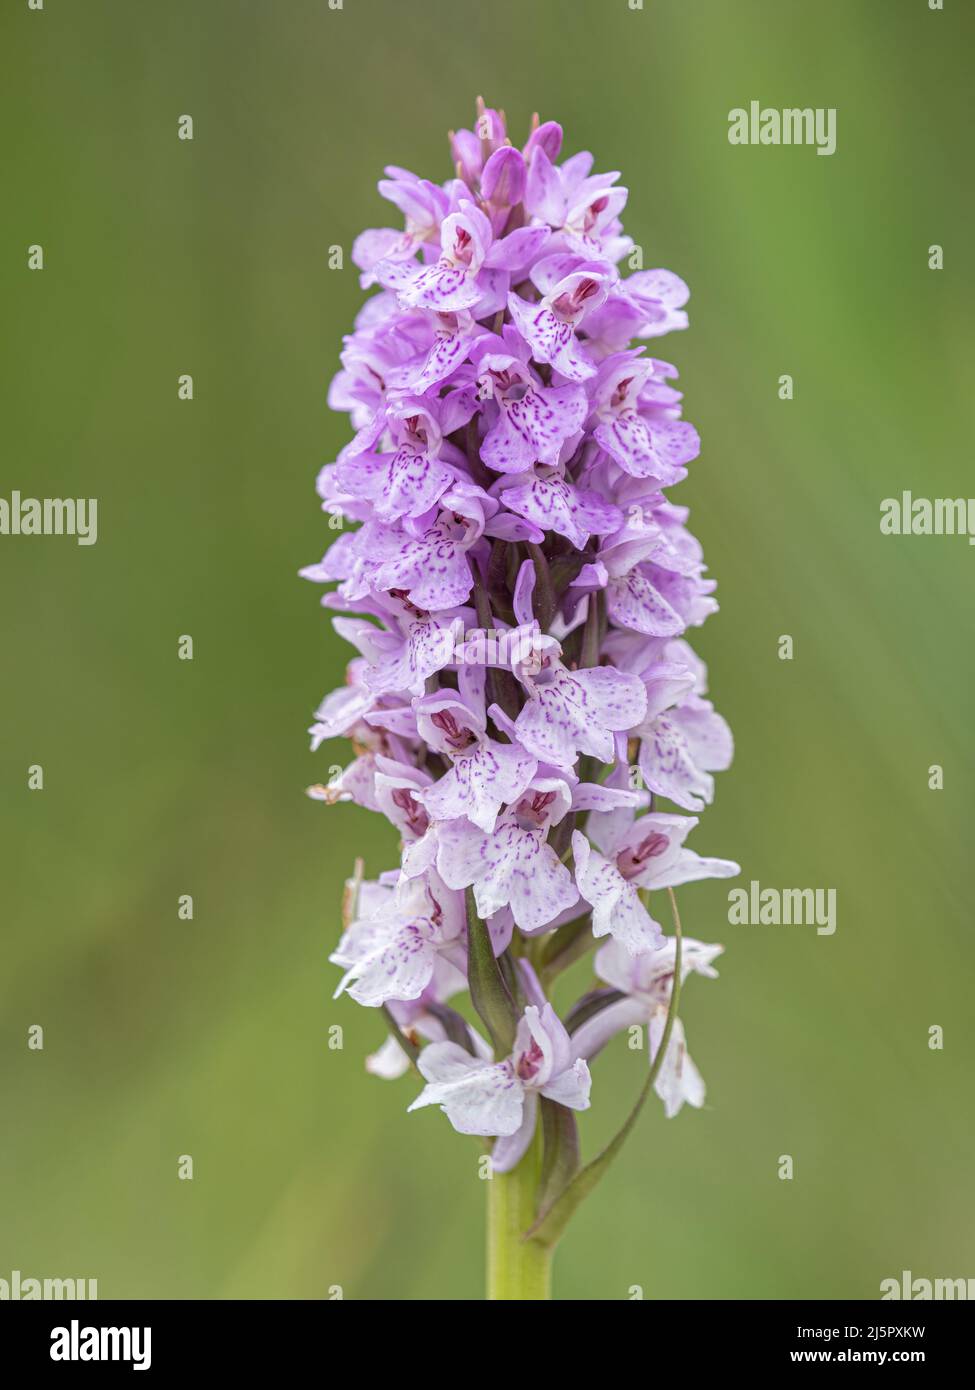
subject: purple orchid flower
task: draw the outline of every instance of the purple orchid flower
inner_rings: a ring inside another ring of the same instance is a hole
[[[346,990],[355,1001],[368,1007],[378,1007],[392,1000],[402,1001],[419,998],[429,986],[441,955],[461,970],[465,960],[462,938],[464,918],[462,903],[431,873],[421,879],[405,880],[395,889],[371,888],[361,905],[365,914],[348,926],[330,960],[346,970],[336,990],[336,997]]]
[[[567,442],[571,443],[577,438],[588,408],[586,393],[579,385],[544,388],[527,365],[527,347],[516,340],[509,342],[492,337],[481,339],[474,353],[478,369],[478,400],[496,406],[496,417],[487,430],[480,449],[482,459],[491,469],[506,473],[519,473],[531,468],[537,462],[556,465]]]
[[[538,762],[517,743],[500,741],[488,735],[482,684],[478,698],[472,694],[466,699],[447,691],[427,695],[414,704],[419,732],[426,744],[450,760],[449,770],[435,783],[417,795],[431,817],[437,821],[452,821],[465,818],[486,834],[493,834],[502,805],[518,803],[537,773]]]
[[[597,263],[586,264],[554,281],[559,268],[543,261],[532,270],[532,281],[542,292],[541,300],[533,305],[514,293],[509,294],[507,306],[515,326],[539,363],[548,363],[569,381],[583,381],[595,374],[596,367],[580,346],[575,334],[588,315],[604,301],[614,276],[608,268]],[[552,261],[558,262],[561,258],[553,256]]]
[[[649,1057],[654,1059],[663,1037],[672,992],[675,966],[675,940],[667,937],[659,950],[634,956],[615,939],[598,948],[594,963],[597,976],[622,996],[581,1024],[571,1036],[577,1055],[590,1059],[618,1032],[635,1025],[647,1025]],[[687,1052],[683,1023],[679,1017],[674,1022],[666,1052],[653,1086],[664,1104],[667,1119],[676,1115],[684,1103],[700,1109],[706,1096],[703,1079]],[[681,950],[681,984],[693,973],[717,979],[712,963],[724,948],[685,938]]]
[[[559,657],[559,643],[544,638],[536,670],[527,662],[515,668],[526,692],[526,702],[512,725],[519,742],[540,760],[565,769],[573,767],[580,752],[607,763],[613,760],[613,733],[637,727],[646,711],[646,690],[641,680],[607,666],[570,670]]]
[[[735,862],[702,857],[682,845],[698,819],[653,812],[634,820],[626,809],[607,813],[596,813],[589,822],[589,837],[576,830],[572,835],[578,890],[593,908],[593,932],[596,937],[611,934],[634,954],[659,946],[664,934],[639,897],[639,890],[672,887],[704,878],[733,876],[741,870]]]
[[[593,437],[620,468],[635,478],[652,478],[660,486],[671,486],[687,475],[685,465],[698,456],[700,441],[696,431],[688,422],[657,417],[647,403],[648,387],[659,364],[652,359],[640,358],[631,353],[613,354],[601,364],[598,386],[593,393],[594,419]]]
[[[548,925],[556,915],[578,902],[578,895],[571,874],[547,840],[549,828],[557,824],[570,809],[571,792],[567,783],[559,777],[536,776],[527,791],[503,814],[490,834],[464,820],[451,820],[440,826],[436,864],[443,881],[455,889],[473,887],[478,912],[484,919],[510,905],[515,925],[531,932]]]
[[[440,1104],[456,1130],[491,1137],[495,1179],[562,1185],[532,1198],[543,1226],[552,1201],[571,1197],[577,1151],[574,1113],[589,1107],[588,1061],[620,1027],[647,1027],[656,1087],[668,1115],[703,1102],[703,1081],[687,1054],[672,987],[677,945],[656,922],[648,893],[739,871],[731,860],[703,857],[684,847],[697,815],[714,797],[714,775],[732,761],[732,734],[707,697],[706,670],[685,636],[717,609],[701,546],[667,491],[683,482],[701,444],[683,415],[676,367],[641,344],[687,326],[687,285],[669,270],[625,271],[632,244],[620,223],[628,195],[616,172],[598,173],[588,152],[563,155],[561,126],[537,119],[520,149],[509,138],[503,113],[479,103],[474,128],[451,134],[451,166],[439,185],[390,165],[378,190],[402,215],[403,227],[374,227],[355,240],[353,258],[369,297],[344,341],[328,404],[349,416],[351,438],[315,481],[333,543],[302,575],[319,585],[336,634],[355,648],[343,687],[320,701],[309,732],[315,751],[339,737],[353,741],[352,761],[307,794],[322,805],[350,802],[384,818],[399,839],[398,865],[349,892],[333,962],[344,971],[337,990],[385,1018],[392,1036],[366,1063],[373,1074],[394,1079],[415,1065],[427,1084],[411,1109]],[[585,996],[563,1024],[546,995],[552,979],[601,941],[594,964],[607,989]],[[680,973],[709,974],[718,948],[685,939]],[[448,1003],[466,991],[484,1034]],[[536,1143],[545,1149],[544,1164],[522,1159]]]
[[[541,1009],[529,1004],[519,1024],[512,1056],[495,1064],[473,1057],[455,1042],[434,1043],[422,1051],[418,1065],[427,1085],[408,1110],[439,1104],[458,1133],[499,1136],[491,1157],[494,1172],[508,1172],[521,1159],[534,1133],[539,1095],[579,1112],[590,1106],[591,1077],[587,1063],[574,1051],[572,1040],[550,1004]]]
[[[634,732],[640,739],[639,767],[646,786],[652,791],[691,811],[700,811],[713,800],[714,784],[711,772],[727,770],[733,758],[733,737],[727,724],[708,701],[690,694],[682,703],[642,725]]]

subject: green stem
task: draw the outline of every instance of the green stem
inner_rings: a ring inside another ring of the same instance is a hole
[[[524,1235],[537,1218],[537,1195],[542,1163],[541,1128],[538,1124],[534,1140],[518,1165],[509,1173],[495,1173],[487,1182],[488,1202],[487,1249],[488,1255],[487,1294],[488,1300],[537,1301],[550,1299],[552,1248]]]

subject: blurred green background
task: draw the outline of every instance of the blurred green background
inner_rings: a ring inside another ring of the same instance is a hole
[[[141,0],[4,0],[3,455],[0,494],[98,496],[100,540],[2,538],[2,963],[0,967],[0,1275],[97,1277],[101,1297],[254,1297],[452,1299],[482,1296],[484,1198],[475,1152],[435,1111],[405,1115],[416,1084],[367,1078],[361,1059],[383,1036],[379,1016],[332,997],[341,883],[358,853],[373,873],[396,863],[394,832],[358,808],[323,808],[302,795],[345,750],[308,751],[304,730],[321,695],[341,681],[346,654],[297,571],[332,539],[313,494],[316,471],[347,439],[347,422],[326,412],[325,389],[361,297],[355,270],[329,271],[326,248],[391,219],[374,186],[386,162],[447,178],[446,129],[470,123],[476,94],[506,109],[516,138],[536,108],[632,189],[625,224],[647,255],[690,281],[691,329],[657,348],[676,363],[705,451],[674,500],[691,504],[723,607],[696,638],[739,751],[693,841],[699,851],[739,858],[747,885],[836,887],[838,931],[727,925],[727,885],[705,882],[681,893],[686,931],[727,945],[719,982],[692,979],[683,1004],[691,1051],[709,1084],[708,1108],[668,1122],[651,1106],[609,1180],[577,1216],[555,1262],[559,1298],[692,1297],[877,1297],[884,1276],[973,1276],[971,839],[973,550],[960,538],[882,538],[878,503],[889,495],[966,496],[971,489],[972,183],[966,174],[973,8],[956,0],[932,14],[925,0],[651,0],[637,13],[623,0],[345,0]],[[729,146],[727,112],[756,98],[767,106],[836,106],[838,152]],[[620,1122],[647,1064],[620,1041],[599,1062],[583,1141],[590,1153]],[[44,272],[27,272],[29,244],[44,244]],[[179,374],[195,377],[193,403],[176,400]],[[27,1050],[27,1027],[44,1025],[44,1052]],[[31,763],[44,765],[44,792],[26,790]],[[194,1156],[194,1181],[177,1181],[178,1155]],[[945,246],[945,270],[927,269],[929,244]],[[194,636],[195,660],[176,660],[181,633]],[[195,920],[177,920],[181,893],[195,896]],[[795,400],[778,400],[780,374],[795,376]],[[195,140],[177,140],[179,115],[193,115]],[[779,1155],[795,1157],[795,1180],[778,1180]],[[927,789],[933,763],[945,767],[944,791]],[[796,659],[778,660],[778,636],[789,633]],[[944,1051],[926,1045],[933,1024],[944,1028]]]

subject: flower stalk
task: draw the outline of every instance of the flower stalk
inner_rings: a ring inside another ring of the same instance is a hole
[[[510,1172],[493,1174],[487,1183],[487,1296],[489,1300],[522,1301],[542,1301],[551,1298],[552,1247],[525,1235],[535,1219],[542,1166],[541,1137],[538,1133],[520,1161]]]

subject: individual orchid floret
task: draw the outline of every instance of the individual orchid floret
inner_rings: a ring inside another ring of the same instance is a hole
[[[527,791],[500,818],[490,834],[465,819],[452,820],[440,826],[436,866],[445,884],[456,889],[473,887],[478,913],[484,919],[510,905],[515,924],[528,933],[546,927],[561,912],[574,906],[579,897],[570,872],[547,840],[548,830],[562,819],[571,806],[571,790],[565,781],[558,777],[536,776]]]
[[[619,508],[606,500],[596,491],[580,488],[568,481],[559,469],[539,467],[526,477],[510,480],[516,485],[504,487],[499,494],[501,501],[508,509],[546,531],[565,537],[577,550],[584,550],[592,535],[604,535],[615,530],[621,525],[623,516]]]
[[[362,685],[351,680],[348,685],[341,687],[327,695],[322,701],[315,713],[314,722],[308,731],[311,736],[311,747],[314,752],[324,741],[348,734],[361,721],[363,717],[376,704],[376,696]]]
[[[554,165],[541,147],[531,161],[525,197],[526,210],[561,235],[560,240],[567,249],[586,257],[609,253],[607,257],[615,262],[621,253],[615,246],[606,247],[607,237],[618,230],[618,218],[626,203],[627,189],[613,186],[619,177],[619,172],[588,176],[592,163],[591,155],[581,154],[568,160],[560,167]]]
[[[421,395],[449,380],[469,357],[475,345],[484,335],[470,312],[465,310],[452,313],[438,312],[433,315],[423,315],[427,331],[419,349],[409,360],[400,363],[387,372],[385,383],[394,390],[403,390],[415,395]]]
[[[741,869],[731,861],[702,857],[682,845],[698,819],[652,812],[627,823],[627,812],[602,816],[598,813],[590,819],[589,834],[598,849],[579,830],[573,833],[572,843],[578,888],[583,898],[593,907],[593,934],[598,937],[611,934],[633,954],[657,948],[663,939],[662,928],[651,916],[640,897],[639,890],[661,889],[705,878],[735,876]]]
[[[382,630],[367,622],[354,626],[345,620],[335,619],[335,625],[338,632],[360,642],[369,662],[363,673],[363,680],[368,688],[378,693],[386,691],[404,691],[419,695],[425,687],[426,681],[452,662],[456,643],[456,621],[452,618],[443,618],[415,608],[412,614],[406,615],[389,630]]]
[[[502,805],[517,803],[537,773],[537,760],[517,743],[502,742],[488,735],[482,695],[479,708],[449,690],[424,697],[414,704],[419,731],[428,746],[450,760],[448,771],[434,783],[417,794],[429,815],[439,822],[465,818],[488,835],[494,831]]]
[[[376,805],[400,831],[404,841],[411,842],[422,838],[429,827],[429,816],[420,799],[423,791],[430,781],[430,775],[422,769],[400,764],[381,755],[374,759],[376,772],[374,781]]]
[[[643,507],[630,505],[627,509],[627,526],[609,538],[599,552],[598,564],[606,592],[607,614],[616,626],[650,637],[676,637],[688,626],[685,617],[668,595],[674,588],[667,578],[677,572],[666,567],[671,564],[685,566],[692,578],[697,572],[696,562],[689,565],[673,549],[653,513],[648,518]]]
[[[685,465],[698,456],[701,442],[693,426],[682,420],[655,419],[644,407],[643,392],[658,365],[653,359],[640,358],[631,353],[622,353],[606,359],[601,365],[598,384],[593,396],[594,420],[593,437],[620,468],[635,478],[651,478],[661,487],[679,482],[686,474]]]
[[[540,760],[559,767],[573,767],[580,752],[607,764],[613,760],[613,733],[631,729],[642,722],[646,709],[646,691],[641,679],[606,666],[571,670],[560,659],[558,642],[544,638],[537,671],[527,664],[516,668],[516,673],[524,686],[527,698],[512,727],[521,745]]]
[[[596,367],[580,346],[575,333],[588,314],[605,300],[612,277],[607,268],[598,264],[577,270],[556,281],[538,303],[531,304],[514,293],[509,294],[507,304],[513,322],[537,361],[549,364],[570,381],[582,382],[596,374]],[[536,278],[546,284],[547,276],[539,277],[536,267]]]
[[[483,523],[457,512],[442,512],[436,521],[415,537],[403,533],[396,553],[376,566],[371,581],[380,590],[403,593],[419,611],[447,610],[459,607],[469,598],[474,582],[468,554],[481,535]]]
[[[381,591],[402,596],[414,611],[442,611],[461,606],[470,594],[473,582],[470,560],[483,533],[494,533],[498,502],[473,483],[460,479],[439,498],[439,511],[428,510],[423,517],[384,529],[381,535],[373,536],[365,526],[355,536],[363,538],[362,546],[349,547],[353,562],[340,591],[349,600],[362,600]]]
[[[390,177],[378,183],[379,192],[398,207],[404,215],[406,227],[400,232],[387,228],[370,230],[359,234],[353,245],[352,256],[354,263],[364,272],[361,281],[363,289],[375,284],[384,261],[393,263],[412,259],[420,247],[439,238],[439,227],[449,208],[449,198],[439,187],[404,170],[392,167],[387,170]]]
[[[441,254],[434,264],[422,268],[413,262],[385,263],[381,281],[385,287],[396,291],[401,304],[441,312],[453,312],[471,309],[481,299],[483,291],[478,282],[493,236],[489,222],[471,202],[463,202],[460,210],[443,219],[440,230]]]
[[[473,353],[478,369],[477,392],[489,422],[480,450],[482,460],[492,469],[506,473],[524,472],[536,463],[556,464],[567,441],[577,438],[588,409],[586,393],[578,384],[544,388],[516,350],[519,344],[493,337],[481,339]],[[495,418],[491,424],[491,411],[495,408]]]
[[[463,904],[431,873],[421,879],[403,880],[396,889],[374,888],[370,894],[362,893],[360,907],[363,914],[347,928],[330,960],[346,970],[336,990],[336,996],[347,991],[355,1001],[368,1007],[379,1007],[391,1000],[410,1000],[419,998],[431,983],[440,955],[459,968],[464,967],[463,926]]]
[[[595,973],[617,994],[607,1006],[589,1017],[572,1033],[572,1043],[579,1055],[590,1059],[617,1033],[629,1026],[647,1025],[649,1057],[654,1060],[662,1040],[673,987],[675,964],[675,938],[667,938],[659,950],[633,956],[615,939],[602,946],[595,955]],[[675,1019],[671,1035],[654,1084],[669,1119],[677,1114],[685,1102],[698,1109],[703,1105],[706,1090],[699,1072],[687,1052],[683,1021]],[[681,944],[681,983],[692,973],[717,979],[712,963],[724,948],[685,938]]]
[[[626,349],[633,338],[653,338],[688,327],[688,317],[682,306],[686,303],[689,293],[687,285],[676,276],[665,270],[639,271],[623,279],[614,280],[604,301],[587,319],[586,333],[593,346],[602,352],[614,352]]]
[[[329,385],[328,404],[333,411],[349,412],[353,429],[357,432],[368,427],[387,400],[387,388],[397,382],[398,375],[410,361],[415,359],[432,335],[423,315],[416,315],[410,321],[397,318],[395,301],[391,295],[383,294],[371,299],[357,318],[355,332],[345,338],[340,358],[342,366]]]
[[[493,1064],[474,1057],[454,1042],[434,1043],[422,1050],[418,1065],[427,1085],[408,1110],[438,1104],[459,1133],[499,1137],[492,1153],[492,1167],[497,1173],[509,1171],[521,1159],[534,1133],[539,1095],[577,1112],[589,1109],[591,1081],[588,1065],[574,1050],[572,1040],[550,1004],[541,1009],[529,1004],[519,1024],[511,1057]]]
[[[387,454],[345,453],[335,467],[334,484],[350,497],[369,501],[373,504],[375,517],[384,522],[392,522],[402,517],[418,517],[426,513],[461,475],[447,460],[462,462],[459,456],[444,449],[441,429],[431,404],[420,398],[408,397],[389,406],[377,425],[386,424],[396,448]]]
[[[710,701],[689,695],[682,704],[656,716],[633,732],[640,739],[639,768],[646,787],[689,811],[700,811],[713,800],[714,784],[712,772],[726,770],[733,759],[733,739],[727,723],[714,709]]]
[[[459,211],[451,213],[441,224],[441,255],[434,264],[422,267],[413,262],[385,261],[376,271],[377,277],[385,287],[395,291],[401,305],[443,313],[471,310],[479,317],[495,312],[503,305],[510,274],[525,269],[536,257],[548,238],[548,229],[540,227],[522,227],[495,241],[490,219],[471,202],[462,199]]]

